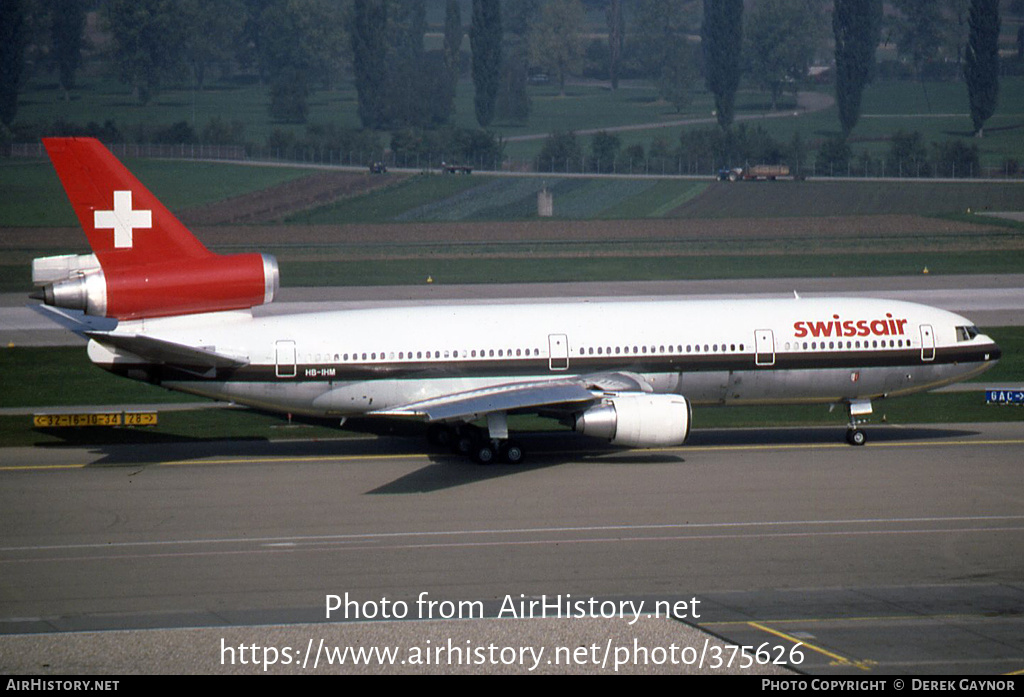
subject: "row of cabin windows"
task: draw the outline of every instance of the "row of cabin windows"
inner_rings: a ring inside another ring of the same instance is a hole
[[[711,353],[744,351],[745,345],[741,344],[711,344],[671,345],[649,346],[580,347],[579,356],[608,355],[632,355],[676,353]],[[397,360],[421,360],[459,358],[519,357],[542,356],[539,348],[502,349],[413,351],[397,353]],[[333,354],[334,362],[390,360],[396,360],[395,352],[376,352]],[[788,342],[784,344],[785,350],[816,350],[844,348],[843,341],[815,342]],[[845,348],[850,349],[886,348],[886,340],[858,341],[846,340]],[[890,340],[887,346],[891,348],[911,347],[911,340]],[[315,361],[330,360],[330,354],[316,354]]]
[[[608,347],[580,347],[579,355],[625,355],[677,353],[681,355],[684,351],[683,345],[667,345],[667,351],[665,345],[656,346]],[[688,345],[684,348],[686,353],[733,352],[737,351],[737,344],[710,344],[702,345]],[[738,344],[738,350],[742,352],[745,344]]]
[[[525,357],[541,357],[541,352],[539,348],[512,349],[448,350],[397,352],[397,360],[421,360],[458,358]],[[667,347],[663,346],[603,347],[579,348],[579,355],[612,355],[649,354],[672,352],[684,353],[683,345]],[[396,352],[372,352],[333,354],[334,362],[396,360]],[[714,344],[706,345],[687,345],[684,352],[689,353],[737,351],[737,345]],[[331,360],[331,354],[310,354],[309,361],[318,363]],[[739,351],[744,351],[744,344],[738,344]]]
[[[540,356],[540,348],[525,349],[521,348],[511,349],[451,350],[419,351],[401,351],[397,353],[397,360],[421,360],[478,357],[507,357]],[[396,352],[372,352],[333,354],[334,362],[390,360],[396,360]],[[311,354],[309,358],[318,362],[331,360],[331,354],[316,354],[314,358]]]
[[[854,348],[858,349],[881,348],[897,348],[910,347],[911,343],[909,339],[905,340],[901,339],[897,340],[876,340],[871,341],[865,340],[863,342],[859,340],[855,341],[847,340],[845,343],[845,348],[850,349]],[[786,342],[784,346],[786,350],[800,350],[801,348],[805,350],[838,349],[844,349],[844,341],[814,342],[806,342],[797,342]]]

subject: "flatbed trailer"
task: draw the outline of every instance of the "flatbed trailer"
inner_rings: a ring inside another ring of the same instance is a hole
[[[752,181],[761,179],[766,180],[774,180],[778,178],[788,178],[792,176],[788,165],[769,165],[763,164],[744,167],[726,168],[718,171],[718,179],[722,181],[729,181],[733,182],[741,180]]]

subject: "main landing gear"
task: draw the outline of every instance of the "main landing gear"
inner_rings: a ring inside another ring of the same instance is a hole
[[[849,422],[846,437],[847,442],[851,445],[856,446],[861,446],[865,444],[867,439],[865,432],[861,430],[860,425],[867,422],[867,418],[862,418],[872,413],[872,406],[870,400],[857,400],[849,402],[848,406]]]
[[[491,428],[485,429],[469,424],[454,426],[443,424],[431,424],[428,428],[428,438],[431,443],[443,447],[449,447],[453,452],[470,457],[479,464],[486,465],[500,462],[513,465],[521,464],[526,456],[521,445],[508,438],[507,428]],[[496,432],[504,435],[498,436]]]

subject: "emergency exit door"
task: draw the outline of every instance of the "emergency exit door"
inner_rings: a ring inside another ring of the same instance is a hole
[[[773,331],[768,329],[755,330],[755,364],[759,366],[770,366],[775,364],[775,348]]]
[[[549,336],[549,369],[554,371],[557,370],[567,370],[569,361],[567,336],[563,334],[553,334]]]

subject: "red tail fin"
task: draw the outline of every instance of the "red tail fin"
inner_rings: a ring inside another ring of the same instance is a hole
[[[68,277],[46,285],[46,303],[124,319],[247,308],[270,301],[277,289],[277,265],[271,256],[252,254],[222,256],[211,252],[97,140],[84,138],[47,138],[43,141],[101,269],[75,268]]]
[[[81,138],[50,138],[43,141],[52,162],[91,246],[105,270],[121,265],[153,263],[170,259],[203,258],[212,255],[159,200],[97,140]]]

